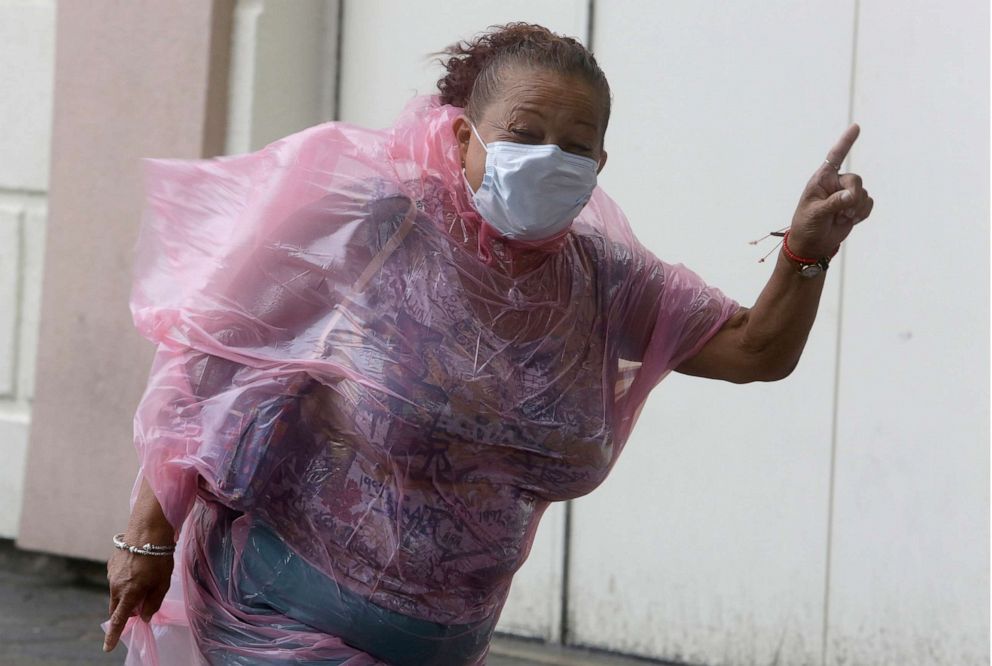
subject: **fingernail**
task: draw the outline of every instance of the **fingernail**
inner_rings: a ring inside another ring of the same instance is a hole
[[[841,200],[847,202],[852,200],[853,199],[853,195],[852,194],[849,190],[845,190],[841,195]]]

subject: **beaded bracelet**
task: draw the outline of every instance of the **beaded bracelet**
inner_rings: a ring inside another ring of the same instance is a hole
[[[782,235],[782,244],[783,250],[787,257],[792,260],[802,264],[816,264],[824,260],[828,261],[834,257],[838,252],[840,248],[839,244],[829,257],[818,259],[811,259],[800,257],[794,254],[789,247],[788,244],[789,231],[785,231]],[[773,233],[772,235],[778,235]]]
[[[113,537],[114,546],[118,549],[127,551],[133,554],[141,555],[162,556],[172,555],[176,549],[176,545],[166,546],[154,545],[147,543],[140,547],[129,545],[124,541],[124,533],[120,533]]]

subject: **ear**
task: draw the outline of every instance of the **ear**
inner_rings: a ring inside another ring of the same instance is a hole
[[[461,115],[452,123],[452,128],[459,146],[460,160],[461,167],[464,167],[469,145],[471,140],[472,133],[470,123],[466,116]]]
[[[599,165],[597,171],[597,176],[603,169],[607,161],[608,155],[605,149],[600,152],[601,154],[599,160]]]

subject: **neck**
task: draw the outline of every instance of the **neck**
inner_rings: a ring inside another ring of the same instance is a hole
[[[474,255],[492,269],[511,278],[516,278],[536,268],[561,247],[564,240],[564,235],[549,242],[531,243],[507,239],[500,236],[474,212],[460,216],[462,223],[457,231],[453,229],[453,237],[466,253]]]

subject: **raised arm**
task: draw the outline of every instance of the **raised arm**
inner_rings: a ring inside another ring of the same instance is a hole
[[[730,318],[699,352],[679,365],[677,371],[686,374],[741,383],[756,381],[774,381],[788,376],[797,365],[815,318],[827,271],[808,267],[805,273],[818,273],[809,277],[799,271],[808,262],[791,259],[783,247],[770,279],[752,308],[743,308]],[[789,251],[795,257],[817,261],[828,260],[856,225],[870,215],[874,202],[863,187],[861,177],[852,173],[839,174],[839,169],[860,131],[855,123],[847,129],[809,181],[802,194],[785,241]]]

